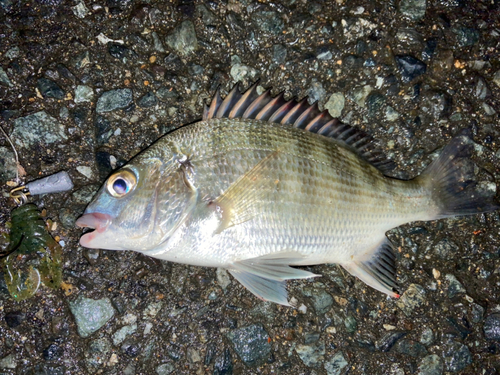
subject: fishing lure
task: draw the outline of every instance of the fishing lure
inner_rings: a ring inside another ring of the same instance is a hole
[[[26,185],[13,189],[9,195],[20,205],[11,212],[10,235],[10,243],[5,252],[0,254],[5,270],[5,279],[8,291],[13,298],[18,301],[26,299],[34,295],[42,284],[51,288],[57,288],[61,285],[62,277],[62,247],[51,235],[38,207],[34,204],[27,202],[29,195],[33,195],[65,191],[74,187],[66,171],[42,179],[31,182]]]

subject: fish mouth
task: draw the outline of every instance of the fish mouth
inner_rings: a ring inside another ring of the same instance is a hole
[[[89,248],[98,248],[97,245],[92,243],[100,233],[102,233],[107,229],[110,224],[112,219],[110,215],[96,212],[85,214],[76,220],[75,224],[79,227],[95,229],[94,230],[86,233],[80,238],[80,245]]]

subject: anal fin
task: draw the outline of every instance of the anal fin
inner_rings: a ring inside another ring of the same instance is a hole
[[[269,301],[288,306],[290,305],[287,299],[286,280],[295,279],[302,279],[320,276],[304,270],[291,267],[289,265],[302,259],[304,257],[299,253],[290,251],[253,258],[235,262],[231,266],[229,272],[244,286],[251,292],[258,297],[264,300]]]
[[[366,260],[356,260],[346,263],[342,263],[343,268],[347,270],[352,275],[357,277],[371,287],[392,297],[397,298],[401,296],[395,291],[397,288],[395,258],[393,247],[389,240],[386,237],[377,248],[372,257]]]

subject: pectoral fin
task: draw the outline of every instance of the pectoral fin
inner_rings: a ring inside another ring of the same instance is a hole
[[[256,296],[264,300],[269,301],[288,306],[290,306],[287,298],[286,281],[290,279],[300,279],[320,276],[307,271],[290,267],[290,264],[302,260],[303,256],[296,252],[284,252],[255,258],[247,259],[233,263],[229,271],[237,280]]]
[[[258,215],[261,210],[264,196],[279,188],[279,181],[276,177],[277,171],[271,167],[273,163],[280,151],[275,151],[262,160],[253,168],[233,183],[224,193],[211,203],[222,214],[222,221],[216,232],[217,234],[228,228],[247,221]]]
[[[372,257],[366,260],[354,260],[348,263],[342,263],[342,266],[352,275],[357,277],[371,287],[392,297],[399,298],[400,295],[394,291],[397,287],[395,261],[395,257],[392,244],[385,238],[376,249]]]

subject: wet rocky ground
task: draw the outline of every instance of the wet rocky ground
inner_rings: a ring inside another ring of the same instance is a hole
[[[260,78],[260,86],[315,100],[337,117],[372,134],[398,166],[394,174],[402,179],[416,176],[452,137],[466,128],[474,141],[475,172],[483,190],[493,191],[500,178],[500,4],[498,0],[280,1],[223,1],[41,0],[31,1],[0,0],[0,119],[18,151],[24,183],[66,169],[76,185],[71,192],[31,198],[51,221],[52,233],[63,247],[63,285],[57,290],[41,287],[33,298],[16,302],[10,297],[3,280],[0,284],[0,374],[272,374],[500,374],[500,282],[499,213],[494,213],[407,225],[388,233],[397,248],[402,297],[398,301],[376,292],[332,264],[310,267],[323,278],[290,283],[290,293],[297,301],[297,309],[260,302],[224,271],[162,262],[136,253],[89,250],[77,245],[81,232],[74,223],[107,175],[166,132],[201,118],[202,106],[219,86],[224,94],[238,81],[246,86]],[[1,230],[4,235],[14,203],[8,196],[17,175],[13,151],[4,136],[0,136]]]

